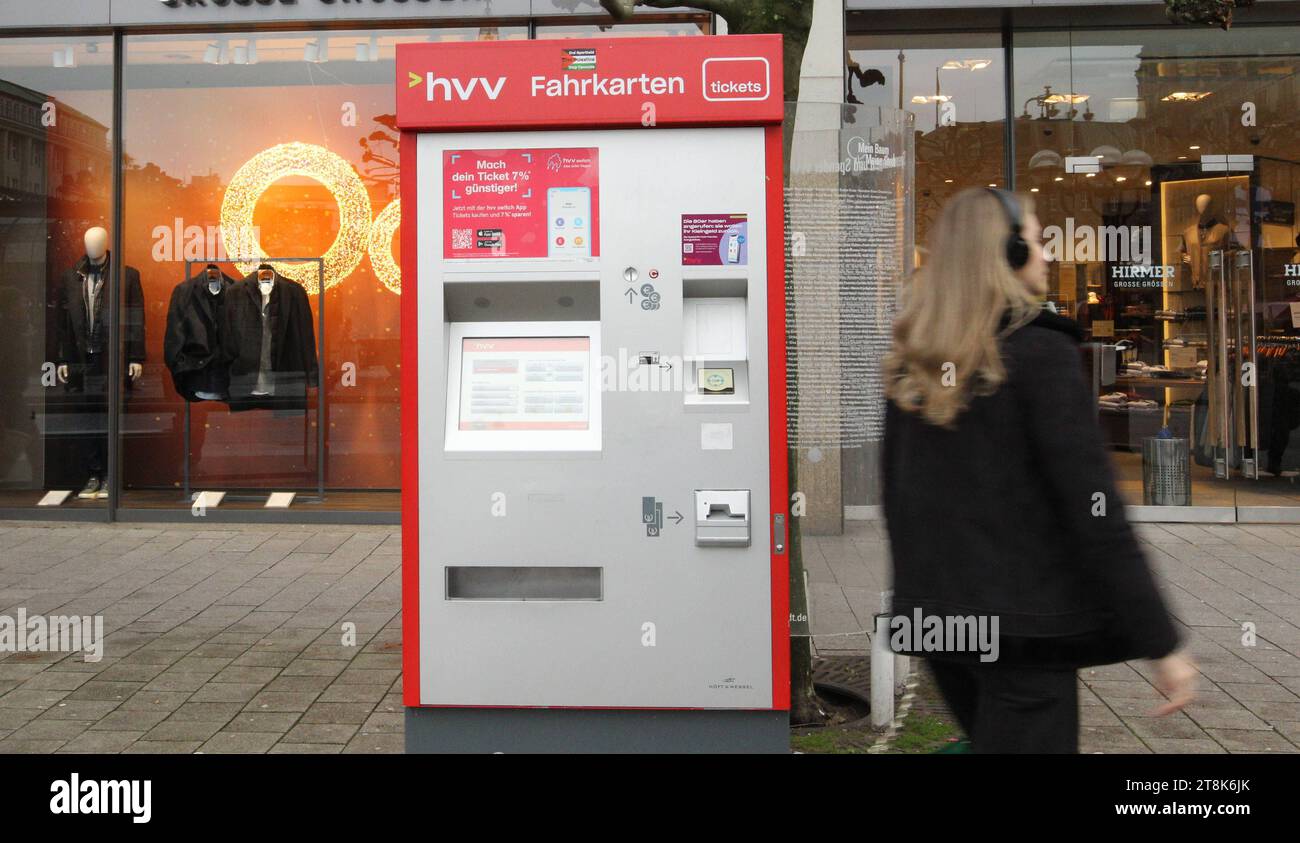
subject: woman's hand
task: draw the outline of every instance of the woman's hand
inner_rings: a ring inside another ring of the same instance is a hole
[[[1198,673],[1194,662],[1182,652],[1175,652],[1163,658],[1154,661],[1156,686],[1169,699],[1152,713],[1156,716],[1164,716],[1181,710],[1194,699]]]

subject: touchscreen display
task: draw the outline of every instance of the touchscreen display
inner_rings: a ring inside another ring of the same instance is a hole
[[[588,430],[591,337],[477,337],[463,339],[462,344],[458,429],[469,431],[508,430],[520,431]]]

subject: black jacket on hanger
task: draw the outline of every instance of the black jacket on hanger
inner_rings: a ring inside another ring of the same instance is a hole
[[[109,339],[109,302],[111,294],[111,252],[106,258],[103,271],[104,281],[94,303],[94,330],[87,310],[86,283],[91,267],[90,259],[83,255],[75,267],[62,275],[57,293],[57,332],[58,338],[55,364],[84,368],[91,352],[107,354]],[[121,324],[126,363],[143,363],[145,359],[144,314],[143,294],[138,270],[127,265],[123,278],[125,289]]]
[[[219,293],[214,294],[209,291],[206,267],[199,273],[177,285],[172,292],[167,315],[164,343],[164,361],[171,375],[174,388],[187,401],[209,400],[197,396],[199,392],[227,397],[229,389],[229,365],[222,342],[226,320],[226,299],[235,280],[221,272]]]
[[[1001,341],[1008,376],[993,395],[974,397],[950,429],[933,425],[887,401],[883,447],[883,508],[892,550],[895,616],[998,616],[1001,663],[1066,668],[1168,656],[1180,641],[1118,494],[1082,367],[1078,326],[1070,320],[1045,312]],[[974,658],[974,653],[923,653],[929,657]]]
[[[318,385],[318,360],[312,313],[306,291],[296,282],[275,273],[267,314],[270,347],[266,372],[262,372],[262,299],[256,271],[231,286],[226,298],[226,330],[223,337],[226,358],[230,364],[230,406],[232,410],[267,409],[301,410],[306,408],[307,388]],[[256,394],[268,386],[272,394]]]

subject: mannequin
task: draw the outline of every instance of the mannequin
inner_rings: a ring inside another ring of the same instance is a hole
[[[1217,249],[1235,248],[1236,244],[1228,225],[1217,217],[1214,199],[1210,194],[1199,194],[1195,200],[1196,222],[1186,228],[1182,236],[1182,262],[1189,267],[1193,287],[1199,289],[1204,288],[1209,280],[1209,264],[1208,253]]]
[[[114,335],[109,324],[110,299],[114,292],[108,231],[97,226],[87,230],[83,238],[85,253],[75,266],[63,274],[57,292],[57,326],[56,375],[70,393],[83,396],[84,406],[79,409],[80,417],[86,421],[79,454],[87,479],[79,498],[108,498],[107,440],[105,436],[108,392],[107,363],[110,336]],[[135,268],[127,266],[123,268],[123,306],[120,325],[129,387],[142,376],[145,357],[143,296],[139,274]]]
[[[168,309],[164,345],[164,361],[171,375],[174,388],[187,401],[225,400],[228,396],[228,361],[224,360],[222,340],[225,328],[225,305],[228,292],[235,281],[220,270],[216,264],[209,264],[192,277],[180,283],[173,291]]]

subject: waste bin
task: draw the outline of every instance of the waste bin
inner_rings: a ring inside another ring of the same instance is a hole
[[[1189,443],[1187,438],[1165,437],[1146,437],[1142,443],[1143,485],[1143,501],[1145,505],[1168,506],[1191,506],[1191,477]]]

